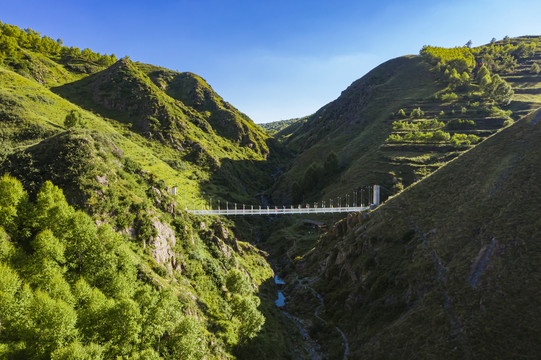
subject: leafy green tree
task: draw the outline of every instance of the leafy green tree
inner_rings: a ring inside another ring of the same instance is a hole
[[[420,118],[424,116],[424,112],[422,111],[420,107],[417,108],[412,110],[410,114],[410,117],[413,118]]]
[[[205,344],[200,340],[203,336],[203,331],[198,320],[192,316],[185,316],[172,333],[168,340],[168,349],[169,349],[167,358],[175,359],[196,360],[202,359],[205,355]]]
[[[490,75],[490,73],[486,66],[482,65],[479,69],[476,76],[478,79],[482,79],[484,76],[489,75]]]
[[[507,82],[503,81],[495,88],[493,95],[495,100],[499,105],[504,106],[508,105],[511,101],[513,94],[514,96],[514,92],[511,87]]]
[[[462,54],[448,61],[448,65],[450,66],[457,71],[458,75],[464,72],[471,72],[475,65],[475,61],[471,53],[470,54],[470,50],[465,50],[469,52],[466,54]]]
[[[51,354],[51,360],[99,360],[104,359],[104,353],[105,349],[101,346],[97,344],[92,343],[85,345],[81,344],[79,341],[75,341],[64,347],[59,348]]]
[[[83,116],[81,112],[77,110],[71,110],[66,116],[64,122],[64,126],[67,128],[71,128],[76,127],[83,128],[87,126],[87,123]]]
[[[437,130],[433,135],[432,138],[434,141],[443,142],[445,141],[449,141],[450,137],[450,134],[441,130]]]
[[[8,175],[4,175],[0,180],[0,227],[4,227],[8,232],[13,231],[16,225],[16,220],[19,210],[20,204],[26,200],[27,195],[21,183],[16,179]]]
[[[253,290],[253,288],[248,277],[239,269],[234,268],[230,270],[226,279],[226,286],[229,291],[233,294],[237,294],[244,295],[250,294]]]
[[[180,304],[172,288],[167,288],[157,292],[147,285],[140,288],[135,295],[135,299],[140,306],[140,310],[142,319],[141,342],[140,346],[142,349],[147,348],[159,348],[158,344],[166,334],[171,334],[182,320],[182,314]]]
[[[402,118],[406,118],[407,115],[406,114],[404,110],[405,109],[401,109],[397,112],[396,116]]]
[[[470,40],[464,45],[468,48],[471,48],[472,44],[472,41]]]
[[[0,52],[3,56],[1,57],[6,58],[15,57],[18,46],[17,40],[15,38],[6,36],[0,36]]]
[[[265,318],[257,309],[261,301],[255,296],[242,296],[234,293],[232,300],[232,308],[234,316],[240,321],[239,336],[239,345],[249,339],[253,338],[260,330],[265,322]]]
[[[462,79],[457,70],[453,68],[450,72],[449,77],[449,83],[451,87],[451,88],[455,88],[462,84]]]
[[[468,73],[467,72],[463,72],[460,78],[460,84],[463,86],[468,85],[470,82],[470,77]]]
[[[492,82],[491,77],[488,73],[487,75],[484,75],[479,81],[479,85],[481,90],[486,92],[486,90]]]
[[[541,70],[540,69],[539,65],[538,64],[534,62],[531,66],[530,69],[530,73],[535,74],[539,74]]]
[[[123,299],[114,304],[107,312],[105,319],[104,330],[105,336],[111,343],[111,350],[114,355],[119,356],[126,356],[136,349],[140,341],[141,325],[141,314],[137,303],[131,299]]]
[[[67,234],[69,234],[69,223],[74,211],[67,203],[62,190],[55,186],[50,181],[46,181],[40,189],[36,197],[36,201],[31,214],[26,215],[32,219],[28,219],[35,231],[41,229],[50,229],[57,238],[62,239]]]
[[[97,342],[100,341],[105,342],[105,330],[106,320],[109,310],[115,303],[111,300],[107,300],[106,296],[98,289],[91,287],[82,277],[74,284],[73,294],[76,300],[76,307],[78,310],[77,326],[86,340]]]
[[[0,262],[0,337],[4,334],[6,329],[9,331],[14,325],[14,322],[17,318],[17,316],[21,310],[18,305],[17,293],[21,286],[21,281],[15,270],[11,269],[7,264]]]
[[[43,290],[48,292],[49,296],[58,299],[62,299],[72,305],[74,301],[69,285],[63,276],[64,269],[63,264],[65,263],[64,252],[65,247],[53,234],[50,230],[44,230],[36,236],[31,245],[34,249],[28,269],[30,274],[30,282],[34,285]]]
[[[387,142],[393,143],[397,143],[402,142],[403,139],[402,138],[399,134],[391,134],[386,141]]]
[[[4,262],[8,263],[13,255],[14,255],[16,250],[14,245],[13,244],[9,239],[8,235],[3,228],[3,227],[0,226],[0,261],[4,261]]]
[[[25,315],[24,320],[20,323],[22,339],[25,341],[29,353],[34,355],[38,358],[48,358],[53,351],[64,346],[74,340],[77,334],[76,323],[77,315],[74,309],[62,300],[50,298],[47,293],[37,290],[33,295]]]

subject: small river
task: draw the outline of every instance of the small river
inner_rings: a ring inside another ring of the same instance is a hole
[[[283,307],[285,304],[285,297],[282,292],[283,291],[279,291],[277,292],[278,298],[275,302],[276,306],[281,307]],[[276,275],[274,278],[275,284],[280,285],[285,285],[285,282]]]

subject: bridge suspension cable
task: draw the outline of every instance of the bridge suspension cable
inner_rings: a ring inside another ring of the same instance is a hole
[[[318,202],[315,202],[311,208],[309,204],[303,207],[299,205],[295,208],[292,204],[288,207],[284,206],[269,206],[263,207],[260,205],[254,209],[254,205],[250,205],[242,204],[242,209],[237,208],[237,203],[234,203],[234,209],[229,209],[229,201],[226,201],[226,208],[221,210],[220,199],[217,200],[218,206],[217,210],[212,208],[212,196],[210,199],[210,205],[208,209],[205,206],[204,198],[201,198],[201,209],[196,209],[195,197],[192,193],[193,209],[188,209],[187,203],[185,203],[185,210],[189,213],[195,215],[275,215],[298,214],[313,214],[334,213],[359,212],[369,210],[379,206],[380,200],[380,185],[375,185],[369,187],[361,188],[361,195],[360,204],[357,204],[358,198],[357,190],[352,193],[353,197],[348,193],[343,198],[340,196],[334,199],[329,199],[329,206],[325,207],[325,201],[321,201],[321,206],[318,206]],[[363,206],[363,189],[368,189],[368,204]],[[339,200],[334,202],[337,205],[333,205],[333,200]],[[345,205],[341,202],[345,199]],[[186,192],[185,194],[185,202],[186,200]]]

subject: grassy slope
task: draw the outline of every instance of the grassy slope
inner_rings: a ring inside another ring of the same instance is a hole
[[[366,219],[361,216],[352,216],[336,225],[326,237],[322,238],[309,263],[322,265],[324,275],[317,288],[325,297],[326,315],[347,331],[353,356],[361,358],[534,358],[538,355],[541,329],[537,321],[541,315],[539,295],[541,279],[537,266],[541,261],[541,249],[535,237],[541,229],[539,215],[541,196],[538,184],[541,180],[540,160],[541,114],[539,112],[497,134],[440,169],[424,180],[386,203]]]
[[[337,152],[343,168],[349,169],[345,174],[336,177],[328,189],[324,190],[324,198],[341,194],[351,190],[357,185],[368,185],[383,180],[375,171],[386,173],[386,169],[381,169],[382,155],[377,150],[389,135],[390,129],[386,121],[391,113],[397,111],[405,101],[413,101],[429,96],[439,89],[427,66],[418,57],[402,57],[387,62],[379,66],[345,90],[338,99],[324,107],[313,115],[292,134],[288,138],[288,144],[297,149],[306,149],[296,157],[291,168],[281,181],[279,190],[274,196],[288,198],[283,189],[293,180],[302,178],[305,168],[313,162],[322,163],[330,151]]]
[[[110,136],[124,152],[126,156],[131,157],[142,165],[144,169],[153,172],[161,179],[165,180],[167,184],[180,186],[190,192],[199,193],[197,181],[189,180],[186,175],[174,170],[167,164],[152,150],[152,146],[145,146],[147,141],[137,134],[126,132],[124,137],[121,129],[117,130],[110,121],[83,110],[40,85],[9,70],[0,70],[0,84],[2,91],[3,110],[7,113],[13,113],[12,122],[3,121],[2,125],[6,134],[5,139],[22,147],[35,143],[53,134],[64,130],[63,122],[66,115],[72,110],[80,110],[87,121],[87,129],[95,130]],[[38,128],[27,136],[27,128]]]
[[[393,186],[399,182],[407,186],[457,156],[468,147],[432,144],[386,144],[385,140],[393,131],[391,123],[397,119],[390,116],[402,107],[408,115],[412,109],[419,107],[425,112],[425,119],[439,118],[444,121],[452,119],[474,120],[478,124],[475,130],[457,132],[474,134],[485,138],[501,127],[506,117],[502,114],[484,114],[476,110],[473,104],[476,100],[456,90],[459,96],[457,100],[447,101],[436,100],[434,96],[442,93],[446,86],[438,80],[435,72],[417,56],[394,59],[381,65],[351,85],[338,99],[322,108],[302,125],[284,129],[285,143],[300,152],[276,187],[273,196],[288,202],[292,183],[301,180],[307,167],[314,162],[323,163],[327,154],[332,151],[337,152],[341,162],[342,172],[329,182],[320,187],[318,192],[309,194],[305,200],[343,196],[361,186],[377,183],[382,185],[383,199],[394,193]],[[507,108],[513,111],[513,116],[515,120],[541,105],[541,97],[538,88],[539,75],[531,75],[528,70],[532,63],[541,61],[541,52],[539,48],[533,57],[522,61],[516,69],[501,76],[515,88],[514,100]],[[512,42],[532,39],[516,38]],[[467,109],[466,113],[461,113],[462,106]],[[440,116],[442,110],[446,115]]]
[[[172,98],[181,102],[185,105],[191,107],[204,116],[207,121],[219,135],[237,143],[242,146],[252,143],[251,147],[259,150],[264,153],[268,150],[266,146],[265,141],[268,137],[259,126],[254,123],[250,118],[240,112],[230,104],[224,101],[212,88],[205,80],[195,74],[186,72],[180,73],[155,66],[137,63],[138,68],[147,74],[155,84],[164,90],[164,92]]]
[[[147,214],[169,224],[184,206],[184,192],[196,194],[196,207],[201,206],[200,196],[208,188],[230,200],[252,199],[250,195],[242,192],[232,193],[228,183],[212,184],[222,168],[215,172],[191,159],[179,159],[179,151],[158,140],[145,137],[145,133],[133,131],[124,118],[105,117],[84,109],[49,91],[49,87],[76,80],[83,84],[88,80],[80,74],[71,72],[47,57],[24,50],[31,68],[39,67],[47,80],[43,82],[36,72],[24,73],[24,77],[8,68],[0,68],[0,164],[3,170],[18,174],[32,194],[46,179],[52,179],[63,187],[71,202],[87,209],[103,221],[110,222],[129,233],[139,220],[130,225],[136,214]],[[177,291],[195,297],[188,311],[201,317],[203,323],[211,332],[206,333],[208,342],[214,343],[208,356],[224,358],[231,356],[232,348],[218,338],[225,329],[216,328],[223,306],[223,291],[211,284],[219,266],[218,276],[223,277],[231,264],[237,264],[247,270],[256,285],[271,279],[272,271],[261,254],[248,244],[239,241],[233,252],[234,260],[224,259],[220,251],[212,243],[213,230],[207,231],[200,222],[211,224],[216,219],[194,219],[181,215],[189,230],[177,234],[179,242],[175,250],[178,262],[182,264],[182,274],[167,275],[167,264],[157,264],[148,248],[144,252],[140,245],[132,244],[143,270],[151,283],[180,282]],[[228,172],[229,179],[239,187],[243,184],[233,172],[237,163],[251,170],[253,161],[265,159],[267,136],[248,119],[242,118],[244,135],[259,143],[254,149],[238,146],[243,139],[230,140],[219,136],[210,128],[206,132],[190,123],[192,119],[205,120],[205,116],[157,90],[154,83],[128,64],[133,87],[127,86],[124,90],[150,94],[150,99],[143,97],[142,101],[172,111],[174,115],[186,115],[184,120],[194,141],[203,144]],[[286,354],[295,336],[281,341],[283,326],[273,302],[274,286],[271,281],[261,288],[266,315],[269,319],[264,330],[276,350]],[[65,116],[72,110],[79,110],[87,123],[86,129],[66,132],[63,124]],[[160,180],[164,180],[166,185],[179,185],[179,196],[175,198],[165,192]],[[130,173],[126,164],[129,158],[148,172]],[[222,103],[229,115],[242,117],[229,104]],[[77,98],[78,94],[63,92],[68,98]],[[101,184],[98,176],[109,181],[109,185]],[[159,189],[163,195],[158,197],[155,189]],[[57,73],[62,73],[64,77],[61,82]],[[264,339],[258,346],[267,346]],[[118,99],[127,101],[122,93]],[[144,112],[133,115],[144,117]],[[110,97],[119,96],[112,91]]]

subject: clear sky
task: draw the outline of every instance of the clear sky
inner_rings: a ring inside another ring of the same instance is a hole
[[[433,1],[417,0],[358,1],[342,0],[129,0],[68,0],[0,0],[0,21],[35,30],[54,38],[62,38],[65,45],[91,49],[103,53],[114,53],[119,57],[128,55],[131,59],[180,71],[191,71],[203,77],[227,101],[259,123],[310,115],[322,106],[338,97],[345,88],[380,63],[398,56],[417,53],[424,44],[450,47],[463,45],[471,39],[474,46],[489,42],[493,37],[500,39],[506,36],[541,35],[541,0],[468,0]]]

